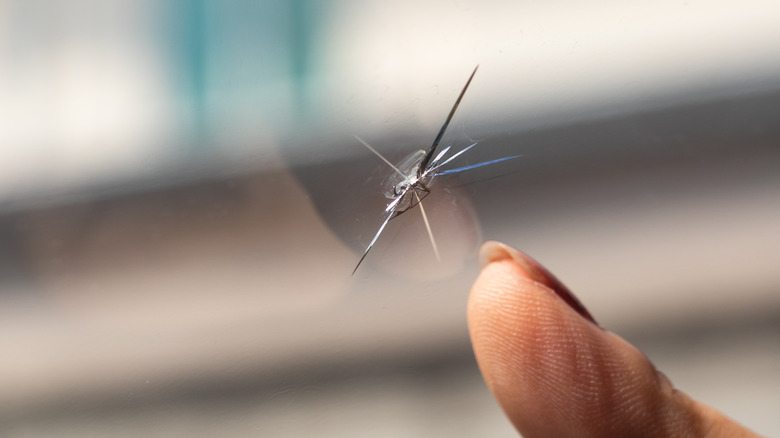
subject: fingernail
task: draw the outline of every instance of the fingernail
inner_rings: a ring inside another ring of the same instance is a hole
[[[568,288],[545,268],[529,256],[505,244],[495,241],[488,241],[481,246],[479,253],[479,265],[481,269],[493,262],[510,259],[513,260],[523,269],[530,279],[546,286],[552,290],[565,302],[573,309],[582,316],[597,325],[595,320],[581,302],[570,292]]]

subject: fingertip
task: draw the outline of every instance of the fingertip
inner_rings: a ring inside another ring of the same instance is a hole
[[[585,429],[597,427],[603,431],[610,427],[627,430],[610,421],[608,413],[624,401],[615,400],[615,393],[630,398],[642,393],[639,382],[610,382],[610,375],[626,374],[629,367],[639,368],[646,377],[649,365],[635,364],[642,355],[614,354],[608,334],[573,311],[547,287],[529,278],[526,271],[511,259],[499,259],[486,264],[474,285],[469,302],[468,320],[475,356],[488,386],[515,427],[527,438],[553,436],[585,436]]]
[[[488,241],[481,246],[479,254],[479,266],[484,269],[491,263],[506,260],[510,260],[514,262],[519,269],[516,274],[523,277],[545,286],[556,294],[570,307],[578,313],[584,318],[595,324],[596,322],[592,315],[571,291],[547,269],[531,257],[526,254],[500,242],[494,241]]]
[[[484,245],[479,258],[483,268],[472,289],[468,307],[469,328],[477,362],[488,386],[514,425],[526,438],[556,436],[700,436],[714,424],[723,425],[710,411],[673,388],[640,351],[622,339],[600,328],[571,306],[557,291],[538,281],[538,275],[528,268],[523,254],[495,241]],[[744,430],[734,422],[724,426],[728,430]]]

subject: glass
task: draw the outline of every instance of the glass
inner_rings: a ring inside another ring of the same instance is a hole
[[[779,383],[755,364],[777,362],[770,322],[776,320],[780,237],[780,130],[780,11],[773,1],[623,4],[619,2],[469,2],[156,1],[18,0],[0,3],[0,352],[0,429],[19,436],[145,435],[213,431],[222,436],[377,436],[515,436],[481,382],[469,350],[464,306],[476,272],[475,250],[486,239],[500,240],[528,252],[560,276],[605,326],[643,345],[679,386],[708,393],[712,404],[764,434],[776,435],[780,424],[760,406],[735,395],[743,388],[760,388],[763,400],[776,400]],[[390,222],[355,275],[350,274],[385,217],[388,168],[354,138],[359,135],[392,163],[429,147],[469,74],[477,63],[481,66],[440,144],[454,153],[475,143],[456,168],[521,155],[518,159],[439,177],[424,206],[442,260],[435,258],[425,225],[414,209]],[[729,357],[738,345],[745,382],[695,378],[720,369],[701,357]],[[691,352],[679,344],[699,331],[722,343]],[[756,340],[755,348],[722,338],[725,330]]]

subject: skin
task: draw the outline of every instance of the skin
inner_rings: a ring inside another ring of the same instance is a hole
[[[694,400],[673,387],[667,378],[636,348],[621,338],[601,328],[567,288],[533,259],[520,252],[498,242],[487,242],[480,251],[480,262],[483,268],[472,289],[468,305],[469,330],[478,364],[488,386],[515,427],[526,438],[555,437],[753,437],[759,436],[717,411]]]

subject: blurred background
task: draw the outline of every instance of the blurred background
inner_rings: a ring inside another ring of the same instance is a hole
[[[431,1],[427,2],[143,0],[0,0],[0,435],[9,437],[172,436],[360,437],[365,436],[517,436],[482,383],[470,349],[465,318],[466,297],[477,272],[475,251],[484,239],[500,240],[530,253],[574,290],[603,326],[637,344],[680,388],[766,435],[780,435],[780,58],[780,4],[773,0],[620,2],[616,1]],[[475,65],[478,71],[443,142],[458,149],[477,139],[480,144],[459,159],[459,166],[521,153],[523,158],[438,179],[426,206],[443,258],[435,260],[419,214],[412,211],[392,221],[354,277],[349,275],[383,219],[385,165],[353,137],[359,135],[393,162],[430,144]]]

